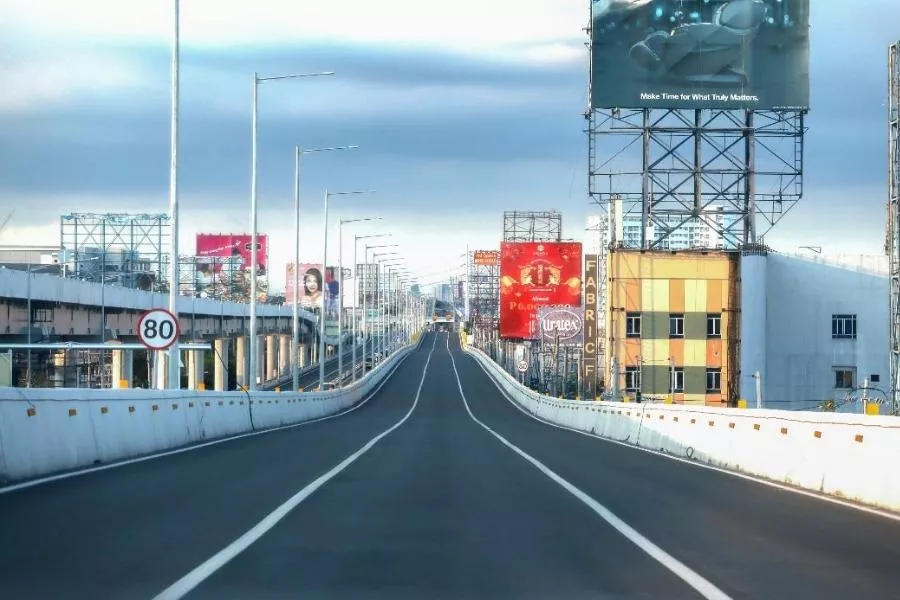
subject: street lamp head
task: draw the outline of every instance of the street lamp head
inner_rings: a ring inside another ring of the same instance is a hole
[[[371,193],[375,193],[378,191],[374,189],[365,190],[347,191],[337,192],[327,191],[326,193],[329,197],[334,196],[357,195],[367,194]]]
[[[297,145],[296,149],[299,154],[311,154],[316,153],[336,151],[357,149],[360,147],[357,145],[345,145],[347,146],[327,147],[323,148],[305,149],[298,146]]]
[[[380,217],[370,217],[366,218],[341,219],[340,218],[340,223],[343,224],[372,221],[379,221],[383,219]]]
[[[307,78],[336,75],[334,71],[326,71],[324,72],[307,73],[297,74],[292,74],[276,76],[269,76],[261,77],[257,74],[254,74],[255,80],[258,82],[292,79]]]

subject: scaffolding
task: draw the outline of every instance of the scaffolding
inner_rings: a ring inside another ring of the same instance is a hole
[[[505,211],[503,219],[503,241],[508,242],[558,242],[562,241],[562,214],[554,211]]]
[[[59,259],[64,277],[149,291],[163,292],[168,290],[167,275],[169,255],[165,250],[168,246],[171,233],[170,218],[165,214],[71,213],[60,217],[61,245]]]
[[[889,255],[891,284],[890,288],[891,382],[891,412],[896,415],[900,409],[900,41],[891,45],[889,49],[889,197],[888,208],[889,212],[887,250]]]

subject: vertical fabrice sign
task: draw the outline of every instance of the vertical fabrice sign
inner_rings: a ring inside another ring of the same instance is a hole
[[[585,258],[584,287],[584,316],[583,333],[584,337],[582,374],[583,388],[583,398],[592,400],[597,397],[597,353],[598,331],[597,314],[598,300],[597,296],[598,286],[597,279],[599,274],[598,265],[598,254],[587,254]]]

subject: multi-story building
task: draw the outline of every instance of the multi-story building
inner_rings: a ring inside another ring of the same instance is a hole
[[[751,406],[793,410],[813,410],[825,407],[861,411],[863,397],[881,403],[889,398],[889,279],[883,257],[800,257],[777,253],[764,248],[747,248],[742,251],[691,250],[662,252],[615,248],[609,254],[607,334],[608,359],[604,365],[608,390],[616,397],[713,405],[734,405],[742,398]]]
[[[740,255],[733,252],[710,251],[675,253],[655,253],[636,250],[614,250],[609,257],[609,299],[608,322],[610,359],[606,379],[616,391],[634,397],[639,395],[671,399],[675,402],[721,405],[736,402],[739,392],[737,343],[740,310],[737,277]]]
[[[726,214],[722,205],[707,210],[699,217],[684,221],[683,215],[655,215],[648,229],[648,235],[655,249],[664,250],[708,249],[737,249],[738,240],[734,226],[737,216]],[[641,248],[642,216],[640,212],[623,212],[622,201],[617,201],[612,212],[615,231],[614,243],[615,247],[634,248]]]

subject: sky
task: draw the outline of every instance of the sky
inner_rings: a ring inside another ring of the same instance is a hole
[[[250,110],[253,72],[263,76],[332,71],[335,76],[261,83],[259,90],[259,227],[270,236],[272,290],[284,285],[283,265],[292,258],[293,149],[359,145],[356,150],[305,155],[301,171],[301,262],[322,260],[324,191],[377,190],[371,194],[331,197],[328,263],[337,263],[338,219],[380,218],[343,226],[344,263],[352,263],[353,235],[389,235],[376,243],[390,243],[424,284],[461,270],[465,249],[498,247],[504,210],[561,210],[564,238],[582,240],[588,212],[585,113],[587,102],[586,0],[456,0],[450,4],[403,0],[323,2],[181,0],[180,251],[192,255],[196,232],[246,232],[250,221]],[[13,210],[0,244],[59,244],[59,214],[75,212],[167,212],[168,206],[171,31],[173,2],[156,0],[0,0],[0,222]],[[887,49],[900,9],[895,0],[871,0],[851,14],[844,2],[814,1],[812,24],[811,111],[807,118],[805,198],[765,239],[778,250],[821,245],[825,252],[881,252],[884,232],[887,168]]]

